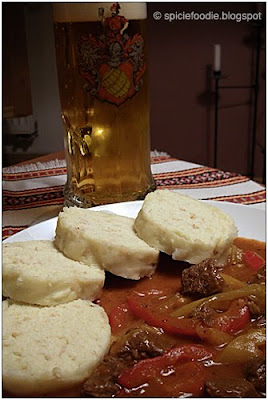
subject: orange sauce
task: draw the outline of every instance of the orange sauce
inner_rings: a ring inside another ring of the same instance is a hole
[[[139,292],[155,290],[168,290],[169,295],[172,296],[180,290],[181,286],[181,273],[187,264],[173,260],[165,254],[161,254],[159,264],[153,276],[149,278],[144,278],[138,281],[130,281],[123,278],[116,277],[109,274],[107,277],[106,283],[100,298],[99,303],[106,311],[108,316],[114,308],[120,304],[126,302],[128,297],[134,290]],[[213,362],[206,365],[206,380],[218,378],[223,379],[228,379],[243,378],[243,366],[218,364]],[[235,245],[241,249],[254,251],[265,259],[265,243],[254,240],[242,238],[236,238]],[[246,282],[251,278],[254,273],[245,264],[239,265],[228,265],[224,267],[224,272]],[[134,389],[126,390],[118,397],[160,397],[158,393],[154,393],[154,388],[147,385],[139,389]],[[185,337],[165,334],[170,340],[170,346],[197,343],[212,348],[200,339],[196,339]],[[243,329],[246,331],[254,326],[250,324]],[[214,350],[220,353],[220,348],[215,347]],[[125,330],[134,325],[130,325]]]
[[[116,306],[127,301],[128,296],[135,290],[140,292],[149,291],[155,289],[167,291],[171,297],[179,292],[181,287],[181,273],[187,264],[173,260],[161,252],[159,264],[153,276],[136,281],[132,281],[107,273],[105,285],[99,300],[97,301],[106,311],[108,316]],[[224,380],[230,378],[239,378],[243,377],[243,370],[235,365],[224,365],[212,363],[206,364],[206,379],[220,378]],[[265,243],[254,240],[240,238],[235,239],[235,245],[244,250],[251,250],[256,252],[265,259]],[[202,343],[201,339],[196,339],[171,335],[166,335],[172,346],[188,343],[200,343],[210,348],[206,343]],[[235,267],[226,265],[224,272],[236,276],[239,280],[239,273],[242,280],[246,281],[248,277],[252,276],[252,272],[245,266],[237,269],[238,273],[234,273]],[[130,390],[124,393],[124,397],[146,397],[146,393],[151,396],[153,388],[145,388],[142,392],[138,390]],[[55,393],[45,397],[80,397],[80,388],[74,388],[74,389],[59,393]],[[17,397],[15,396],[4,393],[6,397]],[[214,348],[216,352],[221,350],[218,348]],[[158,397],[156,392],[154,397]],[[249,325],[246,330],[251,327]]]

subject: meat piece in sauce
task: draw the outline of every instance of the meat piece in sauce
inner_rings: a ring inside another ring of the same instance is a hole
[[[207,259],[200,263],[183,270],[182,275],[182,293],[189,295],[207,296],[211,295],[215,293],[221,292],[224,284],[224,279],[220,276],[219,271],[215,264],[215,260],[211,259]]]
[[[266,265],[263,265],[265,266],[261,267],[253,277],[252,282],[249,283],[256,283],[260,284],[261,283],[265,283],[266,281]]]
[[[199,320],[206,324],[208,326],[210,326],[213,322],[217,313],[217,311],[207,305],[202,305],[197,307],[189,314],[190,319],[191,318],[194,318]]]
[[[246,368],[246,372],[247,380],[251,382],[259,392],[265,393],[266,389],[266,367],[265,360],[263,359],[256,359],[251,362]]]
[[[110,354],[106,356],[96,369],[90,376],[84,384],[82,388],[81,395],[84,397],[113,397],[119,389],[117,382],[117,379],[123,370],[131,366],[135,361],[147,358],[150,358],[161,355],[173,346],[173,341],[168,340],[161,330],[156,328],[145,326],[138,327],[129,331],[111,347]]]
[[[128,361],[139,360],[147,358],[151,358],[162,355],[165,351],[171,348],[173,344],[173,341],[167,339],[167,338],[160,329],[144,325],[138,328],[133,329],[129,331],[111,347],[110,355],[115,355]]]
[[[122,359],[115,357],[110,356],[106,356],[103,360],[83,385],[81,391],[81,397],[89,397],[108,398],[113,396],[120,388],[116,382],[119,375],[128,365],[126,361]]]
[[[241,379],[219,379],[215,380],[207,381],[205,385],[206,393],[209,397],[218,398],[218,397],[235,398],[241,398],[245,397],[249,398],[260,397],[259,393],[256,390],[253,384],[244,379],[240,378]]]

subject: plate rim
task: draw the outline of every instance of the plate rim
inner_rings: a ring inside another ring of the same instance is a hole
[[[222,204],[226,205],[229,207],[234,208],[254,210],[255,212],[263,214],[265,219],[266,211],[265,209],[256,208],[252,207],[248,208],[249,206],[244,204],[222,201],[203,199],[197,199],[200,201],[213,205],[217,207],[217,205]],[[86,208],[86,210],[91,211],[104,211],[109,208],[125,207],[136,205],[138,206],[143,204],[144,200],[136,200],[132,201],[113,203],[93,207],[89,208]],[[2,243],[8,243],[12,237],[12,240],[26,233],[34,228],[35,229],[43,225],[50,224],[57,220],[58,217],[56,216],[28,227],[17,233],[3,240]],[[266,228],[264,234],[265,239],[262,241],[266,242]],[[36,240],[42,240],[41,238]]]

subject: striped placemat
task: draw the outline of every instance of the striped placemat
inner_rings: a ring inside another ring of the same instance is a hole
[[[57,216],[63,206],[64,199],[63,190],[66,179],[66,161],[57,159],[46,163],[32,163],[22,166],[7,167],[2,169],[3,215],[3,239],[8,237],[32,225],[47,219]],[[158,189],[168,189],[192,196],[197,199],[217,200],[245,204],[251,207],[265,208],[266,194],[265,187],[251,180],[246,176],[176,159],[164,153],[154,151],[151,155],[152,172]]]

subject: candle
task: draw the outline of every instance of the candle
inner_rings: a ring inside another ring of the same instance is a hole
[[[214,71],[216,71],[217,72],[221,70],[221,45],[219,44],[215,44],[214,47]]]

